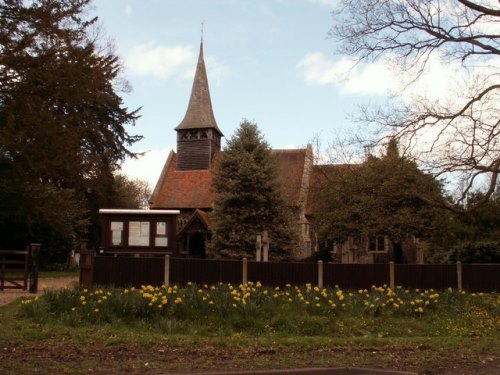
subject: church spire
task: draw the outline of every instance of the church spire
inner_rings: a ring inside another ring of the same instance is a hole
[[[218,127],[213,113],[203,54],[203,33],[202,35],[199,56],[190,98],[187,110],[184,118],[180,124],[174,129],[177,131],[177,159],[176,166],[178,171],[201,170],[206,170],[211,168],[216,154],[221,148],[221,138],[223,135]]]
[[[222,133],[218,127],[214,116],[211,102],[208,82],[203,53],[203,34],[201,37],[199,56],[188,106],[184,119],[181,122],[174,130],[203,129],[215,129],[222,137]]]

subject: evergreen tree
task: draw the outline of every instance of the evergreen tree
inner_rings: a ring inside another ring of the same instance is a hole
[[[292,248],[296,244],[293,232],[294,226],[289,210],[286,206],[281,194],[281,190],[277,177],[277,162],[273,157],[269,146],[262,136],[256,125],[244,120],[229,141],[222,155],[212,183],[216,196],[215,206],[212,214],[213,226],[213,234],[210,249],[210,254],[215,257],[240,259],[244,257],[255,258],[255,251],[256,236],[267,229],[270,239],[270,259],[278,260],[291,257]]]
[[[134,124],[138,114],[124,107],[121,97],[115,91],[120,88],[120,62],[116,55],[96,44],[97,36],[92,34],[96,19],[84,19],[90,0],[35,0],[27,2],[22,0],[5,0],[0,3],[0,213],[0,247],[23,247],[30,242],[42,242],[42,257],[57,247],[65,247],[61,254],[73,247],[78,238],[90,236],[88,223],[102,204],[108,205],[113,202],[115,182],[114,175],[120,162],[132,154],[127,148],[141,138],[126,132],[125,126]]]

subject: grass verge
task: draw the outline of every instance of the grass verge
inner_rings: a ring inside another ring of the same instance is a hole
[[[451,371],[456,367],[475,373],[478,368],[500,366],[500,322],[498,314],[498,295],[476,295],[428,291],[396,292],[387,289],[338,293],[339,290],[316,290],[309,288],[276,290],[267,288],[219,288],[213,289],[193,285],[185,289],[172,289],[164,308],[158,309],[156,302],[162,300],[160,288],[151,290],[147,287],[139,291],[109,290],[49,292],[38,300],[27,303],[19,301],[0,308],[2,331],[0,338],[0,360],[3,374],[32,373],[66,373],[70,374],[128,372],[140,373],[212,371],[217,370],[354,366],[434,372]],[[314,300],[323,293],[336,304],[347,305],[339,310],[325,311],[304,302]],[[438,303],[423,314],[416,313],[411,301],[421,300],[440,293]],[[393,306],[384,311],[369,307],[377,303],[384,304],[390,299],[412,306],[406,313]],[[248,292],[245,305],[240,301]],[[226,302],[225,310],[216,310]],[[109,318],[95,318],[100,313]],[[157,299],[149,306],[155,295]]]

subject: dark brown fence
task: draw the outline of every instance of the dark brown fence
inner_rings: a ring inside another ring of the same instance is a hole
[[[462,272],[463,288],[470,291],[481,291],[483,292],[500,291],[500,264],[462,264]]]
[[[500,264],[481,264],[463,265],[459,263],[448,265],[411,265],[379,264],[355,264],[289,263],[195,259],[162,257],[126,257],[90,256],[83,252],[80,277],[82,287],[88,287],[92,285],[110,285],[118,287],[147,285],[176,284],[185,285],[188,281],[200,284],[215,284],[220,282],[237,284],[248,281],[259,282],[265,285],[282,286],[286,284],[299,285],[308,284],[333,287],[338,286],[344,289],[363,289],[382,285],[399,286],[424,289],[431,289],[461,288],[472,291],[500,291]]]
[[[298,285],[304,285],[310,283],[316,285],[318,281],[318,268],[317,264],[311,263],[287,263],[265,262],[248,262],[248,280],[255,282],[260,281],[263,285],[282,286],[287,284]]]
[[[0,291],[7,289],[19,289],[28,290],[28,278],[29,256],[29,251],[11,250],[0,250]]]
[[[324,284],[331,287],[338,286],[345,289],[360,289],[369,288],[373,285],[380,286],[385,284],[390,285],[390,279],[389,264],[324,264]]]
[[[92,251],[80,251],[79,271],[79,275],[80,285],[83,288],[91,288],[93,284],[94,263],[94,259],[95,253]],[[110,269],[111,272],[114,272],[114,269]]]
[[[170,275],[169,279],[170,283],[183,285],[190,281],[199,284],[214,284],[221,282],[239,284],[242,282],[242,261],[218,260],[190,259],[184,258],[172,258],[170,261]]]
[[[395,264],[395,284],[406,287],[424,289],[445,289],[450,287],[456,289],[457,287],[457,267],[455,264],[433,265],[409,265]]]
[[[97,256],[94,258],[93,273],[93,285],[108,285],[118,287],[125,287],[132,286],[139,287],[142,285],[162,285],[164,282],[164,260],[158,257],[156,258],[142,257],[138,258],[128,257],[117,257]]]

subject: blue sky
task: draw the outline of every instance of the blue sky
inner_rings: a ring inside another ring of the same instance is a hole
[[[99,17],[104,34],[112,40],[124,66],[124,76],[131,84],[133,91],[123,95],[126,106],[132,109],[141,107],[141,118],[130,132],[143,135],[144,139],[132,147],[135,152],[149,151],[140,161],[126,161],[122,169],[131,176],[148,180],[153,186],[160,173],[169,151],[175,148],[175,128],[183,118],[187,107],[199,48],[201,21],[204,20],[204,51],[213,107],[219,127],[226,137],[230,137],[243,119],[254,121],[273,148],[304,147],[315,135],[319,135],[324,143],[337,136],[354,132],[357,126],[348,119],[358,104],[381,98],[392,78],[383,66],[374,64],[358,67],[346,78],[349,63],[346,57],[335,55],[335,42],[326,36],[332,24],[331,10],[336,0],[148,0],[95,0],[92,12]]]

